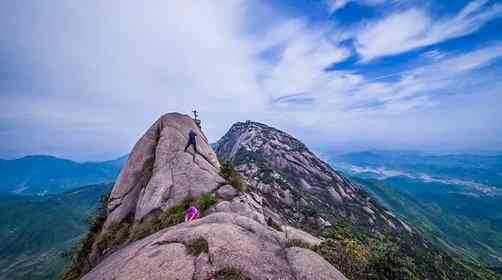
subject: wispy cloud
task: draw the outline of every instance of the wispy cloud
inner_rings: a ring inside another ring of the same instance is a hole
[[[343,8],[348,4],[351,2],[357,2],[357,3],[362,5],[373,6],[388,2],[388,0],[328,0],[327,3],[329,11],[332,13]]]
[[[446,16],[438,18],[434,18],[425,10],[421,8],[412,8],[407,10],[394,12],[383,19],[367,23],[355,32],[356,50],[361,57],[363,62],[367,62],[376,58],[397,54],[411,50],[469,34],[477,30],[489,21],[495,18],[502,16],[502,4],[494,4],[490,5],[487,0],[475,0],[466,5],[461,11],[452,16]]]
[[[466,85],[462,82],[466,75],[472,75],[471,71],[476,70],[489,64],[502,57],[502,45],[497,44],[485,48],[463,54],[453,55],[449,57],[439,58],[432,63],[403,72],[397,73],[398,81],[387,82],[375,80],[360,83],[359,87],[355,89],[354,99],[367,101],[372,100],[380,102],[386,106],[384,108],[387,113],[403,113],[415,107],[437,105],[432,99],[440,97],[441,91],[456,91],[459,93],[463,92],[462,87]],[[368,110],[374,110],[372,107]]]
[[[292,33],[288,32],[282,33],[273,29],[271,32],[275,36],[267,36],[278,39],[283,46],[278,58],[270,63],[263,75],[263,86],[265,91],[275,98],[300,92],[307,93],[312,93],[318,90],[320,86],[329,82],[331,74],[323,70],[333,63],[342,61],[350,56],[350,50],[337,44],[338,42],[332,40],[327,28],[322,28],[312,29],[305,26],[298,28],[297,21],[290,24],[297,28],[285,28],[282,24],[279,30],[296,30]],[[278,34],[284,34],[279,37]]]

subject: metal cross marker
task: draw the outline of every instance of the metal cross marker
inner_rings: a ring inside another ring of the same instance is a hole
[[[194,115],[194,119],[197,120],[198,118],[198,114],[197,110],[194,110],[192,111]]]

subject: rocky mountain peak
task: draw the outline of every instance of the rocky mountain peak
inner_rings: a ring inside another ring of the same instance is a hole
[[[173,113],[163,116],[151,126],[135,145],[109,197],[106,207],[93,223],[73,266],[65,275],[64,280],[75,279],[93,280],[106,279],[128,280],[137,279],[201,279],[295,279],[346,280],[345,276],[312,249],[321,243],[320,239],[308,233],[285,224],[271,224],[266,221],[279,216],[266,207],[262,195],[241,185],[238,177],[227,178],[201,130],[189,116]],[[198,152],[193,162],[192,150],[184,151],[190,129],[196,131]],[[187,222],[182,219],[187,206],[196,206],[201,213],[201,219]]]
[[[257,190],[265,197],[265,204],[269,206],[271,212],[280,213],[279,220],[283,223],[304,227],[308,225],[311,230],[319,229],[328,224],[345,221],[384,231],[412,231],[407,225],[395,217],[392,213],[378,205],[364,192],[327,164],[321,160],[302,143],[289,134],[261,123],[248,121],[234,124],[227,133],[218,143],[217,153],[220,158],[233,162],[239,172],[251,186],[257,186]]]
[[[225,135],[220,139],[218,143],[224,143],[226,149],[230,146],[234,149],[226,152],[218,148],[219,153],[231,160],[235,160],[239,148],[249,152],[254,152],[265,149],[268,151],[275,149],[289,151],[295,150],[298,151],[304,151],[308,150],[304,144],[288,134],[277,129],[261,123],[250,121],[235,123]]]

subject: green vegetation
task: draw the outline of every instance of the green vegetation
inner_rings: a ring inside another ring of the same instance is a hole
[[[198,256],[202,253],[207,253],[209,252],[208,247],[208,242],[203,238],[197,238],[197,239],[189,241],[185,245],[187,253],[191,255],[196,257]]]
[[[218,201],[214,195],[212,194],[204,194],[197,199],[194,204],[196,204],[195,205],[201,213],[203,213],[207,211],[211,206],[215,205]]]
[[[346,276],[350,279],[372,280],[403,279],[484,279],[500,279],[494,274],[488,271],[474,267],[458,261],[431,248],[420,247],[421,242],[412,238],[401,238],[386,236],[372,236],[359,234],[347,223],[340,223],[323,232],[324,242],[312,249],[336,267]]]
[[[249,280],[251,279],[247,277],[237,268],[226,268],[217,272],[214,276],[216,280]]]
[[[148,221],[145,221],[135,226],[133,230],[132,237],[132,241],[141,239],[156,232],[160,230],[183,222],[184,218],[184,214],[186,209],[190,204],[192,200],[191,198],[187,198],[181,203],[168,209],[160,214],[160,215]]]
[[[134,226],[132,234],[131,240],[138,240],[147,236],[160,230],[180,223],[184,221],[184,216],[186,209],[193,205],[199,210],[202,215],[212,206],[216,204],[218,201],[213,194],[205,194],[195,199],[189,196],[184,199],[181,203],[166,210],[154,218]]]
[[[236,165],[253,163],[258,164],[262,164],[267,161],[266,160],[262,153],[258,152],[249,151],[244,149],[240,149],[235,155],[234,161],[233,161]]]
[[[232,161],[228,161],[225,160],[221,161],[220,160],[221,165],[220,170],[220,175],[224,178],[228,180],[229,179],[237,176],[234,165]]]
[[[97,237],[101,230],[106,218],[107,200],[108,202],[109,195],[103,195],[100,200],[101,204],[97,211],[95,216],[90,220],[89,230],[84,239],[82,239],[79,245],[73,258],[69,269],[65,272],[61,278],[63,280],[74,280],[78,279],[85,273],[91,269],[88,258],[91,253],[93,245]]]
[[[61,279],[64,280],[71,280],[78,279],[91,268],[88,262],[89,258],[99,258],[110,253],[127,244],[133,241],[141,239],[160,230],[183,222],[186,209],[192,205],[198,208],[202,214],[206,211],[213,205],[217,203],[217,199],[211,194],[205,194],[195,199],[189,196],[184,199],[181,203],[168,209],[157,216],[135,225],[125,222],[111,226],[107,232],[102,233],[102,228],[103,224],[106,219],[106,207],[107,197],[101,200],[102,203],[97,212],[90,225],[89,231],[86,236],[81,242],[74,255],[72,264]],[[187,249],[189,253],[196,254],[202,252],[207,252],[207,241],[198,239],[187,244]],[[96,243],[97,252],[98,256],[91,256],[92,245]]]
[[[98,206],[100,197],[111,189],[112,184],[102,184],[79,188],[72,191],[56,195],[42,196],[24,196],[4,194],[0,195],[0,250],[0,279],[39,280],[46,280],[53,279],[62,273],[65,267],[71,260],[66,252],[78,244],[78,240],[82,239],[89,226],[88,220],[95,212]]]
[[[488,267],[502,275],[502,216],[497,213],[502,213],[502,175],[502,156],[470,155],[463,154],[451,155],[434,155],[415,152],[381,151],[371,151],[334,157],[334,165],[352,175],[351,180],[357,183],[383,205],[390,209],[436,246],[446,251],[450,255],[463,260],[477,267]],[[384,168],[406,176],[382,177],[377,168]],[[366,168],[367,172],[351,173],[351,165]]]
[[[111,250],[116,248],[128,241],[130,234],[131,227],[130,223],[124,222],[120,224],[115,224],[111,226],[108,232],[101,234],[96,242],[96,246],[100,255],[105,255]]]
[[[233,187],[241,192],[246,192],[248,188],[248,186],[244,183],[242,181],[235,169],[234,163],[230,161],[223,161],[221,162],[220,175],[226,180],[226,184],[233,186]]]
[[[402,178],[399,182],[385,182],[356,178],[352,178],[381,202],[404,220],[411,224],[425,237],[444,250],[457,257],[480,266],[484,264],[490,266],[502,266],[498,257],[502,257],[502,229],[501,216],[494,213],[502,213],[502,196],[474,196],[451,193],[440,194],[420,193],[411,195],[399,190],[397,186],[408,186],[412,183],[406,183]],[[440,186],[420,184],[415,182],[416,188],[432,187],[437,190]]]

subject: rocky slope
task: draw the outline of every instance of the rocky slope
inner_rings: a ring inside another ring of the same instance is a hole
[[[316,235],[321,235],[326,238],[317,249],[319,253],[352,279],[501,279],[497,275],[474,264],[467,263],[451,257],[433,245],[400,219],[340,173],[318,158],[302,143],[287,133],[257,122],[247,121],[234,124],[215,146],[217,155],[224,161],[231,161],[239,174],[250,187],[250,192],[267,221],[283,225],[291,225]]]
[[[257,186],[257,192],[261,194],[264,200],[263,204],[268,212],[279,214],[275,218],[282,224],[290,224],[310,229],[315,231],[340,221],[347,221],[362,228],[385,232],[411,232],[410,228],[390,212],[376,204],[366,193],[362,191],[343,176],[317,157],[301,142],[284,132],[260,123],[248,121],[234,124],[222,139],[218,141],[216,152],[220,158],[232,161],[235,165],[237,170],[250,186]]]
[[[64,279],[195,279],[346,279],[339,271],[316,253],[306,248],[321,243],[319,239],[303,231],[287,226],[273,228],[267,225],[266,218],[270,213],[264,211],[260,194],[252,192],[243,192],[227,184],[228,178],[220,177],[220,165],[213,151],[200,130],[190,117],[172,112],[163,116],[150,128],[134,147],[128,161],[114,187],[102,216],[98,216],[81,248],[73,266],[65,275]],[[197,160],[193,163],[191,154],[183,151],[190,128],[199,134]],[[182,222],[182,214],[186,205],[197,205],[203,213],[202,218],[192,222]],[[305,246],[294,246],[299,242]]]
[[[285,233],[270,229],[265,225],[247,217],[228,212],[221,212],[212,214],[193,222],[185,223],[163,230],[138,241],[107,257],[94,269],[82,278],[84,280],[109,279],[266,279],[346,279],[342,274],[317,254],[307,249],[296,247],[287,247],[288,240]],[[309,240],[319,243],[319,239],[309,236]],[[241,278],[224,278],[227,277],[237,277],[238,274]],[[306,232],[300,234],[308,236]]]

